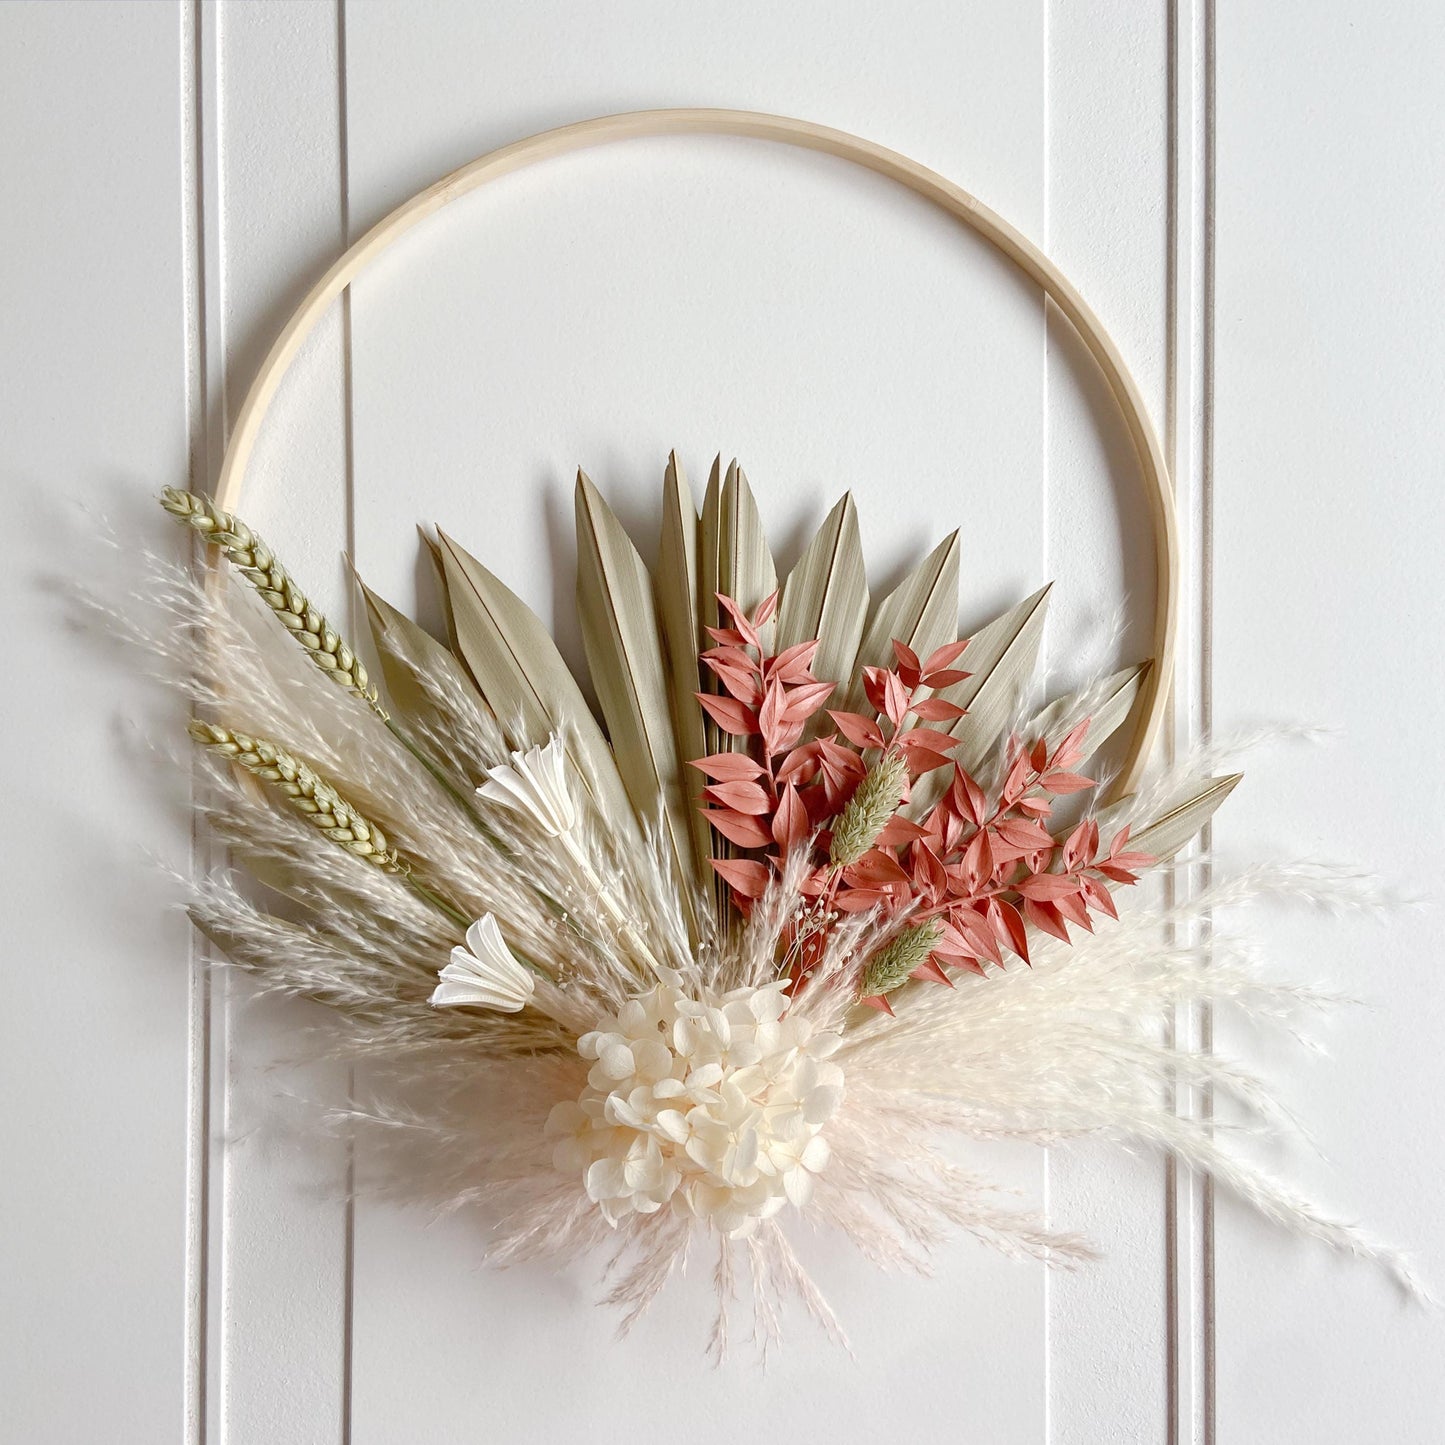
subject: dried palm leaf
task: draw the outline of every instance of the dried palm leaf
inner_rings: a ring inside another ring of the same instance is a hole
[[[915,569],[875,607],[856,653],[856,667],[841,708],[855,712],[864,701],[861,668],[894,666],[893,640],[901,641],[923,657],[956,638],[958,621],[959,535],[956,531],[939,543]]]
[[[635,811],[646,824],[660,818],[677,873],[680,896],[695,937],[694,899],[706,875],[696,869],[686,795],[681,780],[683,759],[679,756],[651,576],[627,533],[585,473],[578,471],[575,500],[578,552],[577,601],[586,656],[619,771]]]
[[[663,509],[658,568],[654,582],[657,616],[667,668],[672,717],[679,755],[684,762],[702,757],[708,750],[703,714],[695,697],[703,684],[698,663],[702,640],[699,625],[698,580],[698,517],[686,475],[674,452],[669,458],[664,478]],[[681,784],[687,811],[696,877],[705,878],[709,874],[710,840],[708,825],[701,812],[703,777],[696,769],[684,767]]]
[[[851,494],[845,494],[829,513],[783,585],[778,614],[776,646],[778,650],[816,639],[820,643],[811,668],[815,678],[840,684],[852,676],[868,611],[869,598],[856,510]]]
[[[532,611],[481,564],[444,533],[439,534],[459,654],[493,713],[513,735],[513,746],[522,746],[535,737],[556,734],[562,737],[568,754],[604,820],[633,838],[637,836],[636,818],[607,740],[550,635]]]

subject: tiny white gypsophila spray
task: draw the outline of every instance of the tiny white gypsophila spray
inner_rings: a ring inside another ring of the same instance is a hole
[[[535,745],[525,752],[512,752],[510,764],[502,764],[488,769],[488,780],[476,790],[481,797],[523,815],[549,837],[562,837],[575,827],[578,816],[565,779],[566,758],[561,738],[553,736],[545,746]]]
[[[453,947],[450,962],[439,972],[439,982],[429,1001],[434,1006],[475,1005],[503,1012],[519,1012],[534,994],[535,980],[526,967],[519,963],[507,946],[494,916],[488,913],[472,924],[466,934],[467,948]]]
[[[577,1041],[580,1057],[594,1061],[580,1100],[556,1105],[547,1122],[548,1135],[558,1138],[553,1161],[564,1172],[581,1174],[586,1192],[612,1225],[629,1214],[652,1214],[669,1205],[674,1213],[709,1221],[727,1237],[743,1238],[790,1203],[802,1207],[812,1195],[812,1176],[825,1168],[831,1153],[821,1131],[843,1101],[843,1070],[828,1060],[843,1040],[837,1032],[821,1031],[789,1009],[785,980],[762,988],[739,988],[708,1001],[690,997],[670,970],[667,978]]]

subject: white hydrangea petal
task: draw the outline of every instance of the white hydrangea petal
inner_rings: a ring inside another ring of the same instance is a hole
[[[685,1117],[677,1110],[667,1109],[659,1112],[654,1122],[657,1129],[673,1143],[684,1144],[689,1136],[690,1130]]]
[[[823,1124],[837,1111],[843,1101],[843,1091],[841,1085],[819,1085],[809,1092],[803,1104],[803,1116],[808,1124],[816,1126]]]
[[[812,1175],[803,1168],[795,1168],[785,1172],[782,1178],[787,1199],[798,1208],[804,1208],[811,1199],[813,1186]]]
[[[598,1063],[602,1071],[611,1079],[620,1080],[628,1078],[634,1071],[634,1056],[630,1048],[620,1042],[607,1044],[598,1054]]]
[[[831,1159],[831,1149],[826,1140],[820,1135],[814,1135],[804,1148],[800,1157],[800,1162],[804,1168],[813,1173],[820,1173]]]

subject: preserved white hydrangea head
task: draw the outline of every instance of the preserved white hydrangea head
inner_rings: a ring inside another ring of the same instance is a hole
[[[577,1043],[582,1058],[594,1061],[581,1097],[554,1107],[546,1131],[558,1140],[553,1159],[561,1171],[580,1173],[589,1196],[613,1225],[630,1213],[649,1214],[664,1208],[709,1221],[728,1237],[741,1237],[791,1203],[802,1207],[811,1195],[812,1177],[827,1165],[830,1150],[821,1132],[843,1099],[843,1071],[828,1059],[842,1042],[839,1033],[816,1031],[808,1020],[789,1013],[784,983],[734,990],[707,1002],[688,996],[674,976],[628,1004]]]

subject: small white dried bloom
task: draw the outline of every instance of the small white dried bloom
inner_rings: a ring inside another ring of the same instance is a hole
[[[553,736],[545,746],[534,746],[526,752],[512,752],[510,764],[502,764],[488,769],[488,780],[476,790],[480,797],[523,815],[548,836],[559,837],[571,831],[577,823],[577,813],[565,778],[566,758],[561,738]]]
[[[815,1031],[810,1021],[789,1014],[784,982],[735,990],[708,1001],[689,997],[675,973],[577,1041],[579,1055],[594,1062],[580,1100],[556,1105],[547,1122],[548,1135],[558,1139],[553,1160],[561,1171],[580,1174],[587,1193],[612,1225],[631,1213],[652,1214],[663,1208],[710,1222],[728,1237],[744,1237],[790,1202],[801,1208],[812,1195],[812,1176],[826,1167],[831,1153],[820,1132],[843,1100],[843,1071],[828,1060],[842,1042],[839,1033]]]
[[[467,946],[452,949],[451,960],[439,973],[439,983],[428,1001],[434,1006],[475,1005],[503,1012],[517,1012],[527,1004],[535,991],[535,981],[530,971],[516,959],[507,946],[494,916],[488,912],[469,927],[466,934]]]

